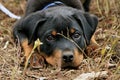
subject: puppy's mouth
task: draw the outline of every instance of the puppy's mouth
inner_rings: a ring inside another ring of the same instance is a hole
[[[61,68],[67,68],[68,67],[75,68],[79,67],[79,66],[81,63],[83,59],[83,54],[81,52],[80,53],[78,49],[74,49],[73,51],[67,50],[68,51],[64,51],[57,49],[51,54],[53,55],[48,56],[44,54],[46,53],[42,53],[42,55],[45,59],[47,63],[53,66]]]

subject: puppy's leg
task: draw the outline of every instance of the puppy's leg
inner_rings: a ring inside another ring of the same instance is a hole
[[[98,48],[99,48],[99,44],[97,43],[95,39],[95,35],[93,35],[91,39],[91,41],[89,47],[93,50],[94,50]]]
[[[39,56],[41,55],[37,53],[39,52],[32,53],[32,56],[30,58],[30,67],[35,68],[39,68],[43,67],[44,60],[42,56]],[[31,53],[33,48],[33,44],[28,45],[28,41],[29,40],[25,39],[21,41],[21,45],[24,51],[24,55],[25,59],[24,64],[25,64],[29,57]]]
[[[96,41],[95,39],[95,35],[93,35],[91,39],[91,44],[95,44],[96,46],[100,46],[99,45]]]
[[[25,60],[24,62],[25,64],[33,48],[33,46],[32,45],[28,45],[28,40],[27,39],[23,39],[21,42],[21,46],[22,46],[24,52],[24,56]]]
[[[97,49],[99,48],[99,44],[97,43],[95,39],[95,35],[93,35],[91,39],[90,46],[89,44],[86,50],[86,51],[89,57],[91,55],[91,51],[92,52]]]

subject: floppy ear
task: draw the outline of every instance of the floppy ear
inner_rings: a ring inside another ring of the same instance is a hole
[[[83,31],[85,39],[86,39],[87,45],[91,44],[90,43],[91,38],[95,31],[98,23],[98,20],[96,16],[94,15],[92,15],[88,13],[80,11],[76,11],[78,12],[74,12],[76,13],[73,15],[76,20],[79,24]]]
[[[45,21],[46,20],[45,17],[45,13],[39,11],[35,13],[34,13],[30,15],[29,15],[23,19],[22,26],[22,32],[23,30],[28,39],[28,40],[29,45],[32,41],[36,40],[36,38],[37,28],[42,26],[42,25]]]

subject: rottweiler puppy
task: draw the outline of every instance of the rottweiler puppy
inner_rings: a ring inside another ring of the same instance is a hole
[[[25,15],[14,25],[13,34],[15,39],[17,38],[20,42],[25,54],[24,54],[26,61],[31,52],[35,41],[38,39],[43,43],[39,48],[38,51],[39,56],[42,56],[38,58],[43,58],[45,62],[54,66],[59,66],[63,68],[66,67],[73,67],[75,68],[79,66],[82,61],[84,57],[85,51],[87,47],[90,43],[90,41],[95,42],[94,38],[92,38],[92,36],[94,33],[96,29],[98,22],[98,21],[97,17],[84,11],[84,8],[87,12],[89,10],[88,6],[90,2],[90,1],[90,0],[85,0],[83,7],[80,0],[35,0],[28,0],[26,11]],[[31,63],[33,62],[35,61],[31,61]],[[41,59],[38,59],[38,60],[39,61]],[[89,1],[89,2],[85,2],[88,1]],[[36,62],[39,63],[41,62]]]

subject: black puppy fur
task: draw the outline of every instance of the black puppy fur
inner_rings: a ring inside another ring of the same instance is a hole
[[[43,45],[41,45],[39,51],[40,49],[39,54],[45,58],[46,62],[47,62],[52,65],[59,65],[59,61],[61,65],[61,67],[65,67],[69,66],[74,67],[78,67],[80,64],[83,58],[83,53],[85,49],[90,42],[91,38],[95,31],[98,23],[97,17],[88,13],[87,13],[80,9],[82,9],[81,2],[78,0],[58,0],[64,3],[66,5],[61,6],[57,6],[51,7],[45,10],[41,10],[45,5],[54,1],[55,0],[29,0],[27,6],[26,12],[24,17],[18,21],[15,25],[13,32],[14,37],[19,39],[24,50],[26,59],[30,53],[31,44],[33,44],[36,39],[39,38],[43,43]],[[27,41],[24,45],[25,40],[27,40]],[[87,7],[86,10],[88,10]],[[27,51],[26,49],[27,47]]]
[[[84,1],[83,4],[84,9],[87,13],[89,10],[89,8],[91,0],[82,0]]]
[[[70,6],[74,8],[82,10],[89,11],[89,7],[91,0],[82,0],[82,2],[79,0],[35,0],[37,1],[32,0],[28,0],[27,7],[26,6],[26,11],[25,15],[27,15],[33,12],[35,12],[39,10],[42,10],[44,6],[45,7],[47,4],[54,2],[55,1],[60,1],[64,3],[66,4],[64,5]]]

